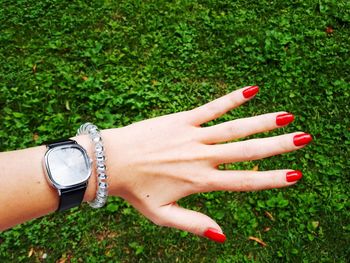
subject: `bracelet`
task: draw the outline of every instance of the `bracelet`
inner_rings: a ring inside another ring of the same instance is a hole
[[[100,208],[105,205],[108,195],[108,185],[107,180],[105,160],[106,160],[104,152],[104,147],[100,131],[94,124],[88,122],[80,126],[77,132],[77,135],[81,135],[84,134],[89,136],[95,145],[96,168],[97,170],[97,186],[96,197],[92,202],[88,202],[91,207],[96,208]]]

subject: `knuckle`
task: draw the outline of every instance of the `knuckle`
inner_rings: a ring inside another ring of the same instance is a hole
[[[228,130],[229,134],[242,134],[242,130],[243,128],[241,124],[240,126],[238,120],[234,120],[230,122],[228,126]]]
[[[241,152],[244,159],[247,160],[253,160],[258,158],[258,153],[256,145],[255,147],[256,140],[251,140],[251,141],[243,143],[241,148]]]
[[[221,190],[219,189],[218,188],[218,180],[214,174],[212,174],[208,173],[207,175],[203,176],[200,184],[199,187],[201,191],[212,191],[214,189]]]
[[[200,174],[196,173],[195,174],[187,175],[186,177],[187,185],[185,189],[184,190],[184,195],[188,195],[194,193],[202,192],[203,190],[207,188],[207,177]]]
[[[230,105],[234,106],[238,105],[242,103],[242,100],[238,97],[236,93],[233,93],[232,95],[228,97]]]
[[[166,219],[161,217],[154,217],[156,218],[152,218],[151,221],[155,224],[159,226],[167,227],[171,225],[170,224],[169,220]]]
[[[177,118],[175,119],[179,122],[183,122],[187,123],[196,112],[196,109],[190,109],[192,110],[181,111],[183,112],[173,113],[172,115]]]
[[[207,189],[212,187],[210,186],[214,183],[212,182],[211,181],[209,176],[200,176],[200,177],[198,176],[196,184],[195,184],[197,192],[205,191]]]
[[[192,161],[203,161],[205,162],[211,160],[215,157],[215,155],[211,149],[211,148],[206,145],[201,145],[199,144],[197,148],[197,150],[195,154],[192,159],[194,160]]]
[[[279,175],[277,172],[276,174],[272,174],[271,178],[271,182],[269,186],[267,187],[271,189],[271,188],[284,186],[286,183],[285,177],[284,173],[283,176],[279,176]]]
[[[209,105],[208,103],[206,110],[207,108],[207,110],[210,114],[212,116],[215,118],[216,118],[222,115],[223,113],[223,111],[221,105],[220,105],[216,103],[210,103]]]
[[[284,185],[284,184],[286,180],[280,180],[282,179],[279,173],[273,172],[268,172],[270,173],[266,175],[266,179],[263,185],[263,188],[266,189],[278,188]]]
[[[280,148],[283,152],[287,152],[291,150],[290,137],[288,136],[284,136],[280,138],[279,142],[279,146]]]
[[[253,186],[254,188],[255,182],[254,177],[250,175],[248,175],[243,178],[245,179],[240,180],[239,185],[240,192],[241,191],[247,191],[252,190]]]

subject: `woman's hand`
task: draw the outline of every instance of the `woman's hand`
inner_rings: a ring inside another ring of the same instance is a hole
[[[218,170],[218,164],[255,160],[300,149],[312,140],[311,135],[300,132],[272,137],[220,144],[220,143],[238,139],[261,132],[265,132],[288,124],[294,120],[293,115],[285,112],[271,113],[249,118],[238,119],[209,127],[201,127],[202,124],[215,119],[232,109],[237,107],[255,96],[259,89],[256,85],[240,89],[193,110],[163,116],[143,121],[118,129],[103,130],[103,134],[107,153],[107,168],[109,172],[110,188],[110,194],[122,197],[157,225],[177,228],[198,235],[207,237],[218,242],[224,242],[226,238],[218,224],[211,218],[201,213],[185,209],[177,205],[176,201],[184,197],[195,193],[221,190],[236,191],[251,191],[265,189],[285,187],[295,184],[302,176],[301,172],[290,170],[256,171],[248,171]]]

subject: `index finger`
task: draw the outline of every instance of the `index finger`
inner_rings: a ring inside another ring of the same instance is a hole
[[[241,88],[219,98],[201,106],[189,111],[191,122],[195,125],[200,125],[207,122],[215,119],[221,116],[227,112],[239,106],[252,98],[257,94],[259,90],[259,86],[246,86],[248,87]]]

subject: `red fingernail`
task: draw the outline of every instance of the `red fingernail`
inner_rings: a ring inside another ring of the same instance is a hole
[[[204,232],[204,236],[212,240],[220,243],[224,243],[226,239],[226,236],[224,234],[213,228],[209,228]]]
[[[303,134],[299,134],[294,136],[293,141],[295,146],[302,146],[307,144],[312,141],[312,136],[310,134],[304,133]]]
[[[258,93],[259,89],[259,87],[257,86],[253,86],[249,87],[243,91],[243,96],[246,98],[250,98]]]
[[[302,177],[302,173],[300,171],[296,170],[295,171],[287,172],[286,175],[286,181],[289,182],[294,182],[300,180]]]
[[[276,117],[276,123],[278,126],[282,126],[286,125],[290,123],[294,120],[294,115],[290,113],[283,113],[285,114],[281,114]]]

